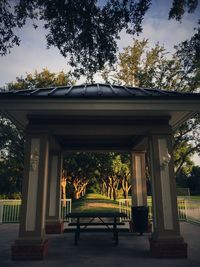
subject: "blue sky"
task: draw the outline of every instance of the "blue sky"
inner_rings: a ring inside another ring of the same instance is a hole
[[[62,70],[66,71],[69,69],[65,58],[61,56],[57,48],[53,47],[47,50],[46,47],[45,35],[46,33],[41,24],[38,30],[34,30],[30,23],[23,28],[24,29],[17,31],[21,38],[21,45],[12,49],[10,54],[0,58],[0,88],[9,82],[14,81],[16,77],[23,76],[27,73],[32,73],[36,70],[41,71],[42,69],[47,67],[50,71],[57,72]],[[191,37],[194,33],[193,29],[197,24],[200,12],[200,6],[194,14],[185,14],[181,23],[177,22],[174,20],[168,20],[168,14],[172,1],[173,0],[153,0],[152,5],[147,13],[143,22],[143,33],[137,38],[148,38],[151,47],[158,42],[166,47],[167,50],[173,52],[173,46]],[[128,35],[122,31],[121,38],[118,43],[119,49],[121,50],[132,43],[133,36]],[[83,83],[85,79],[81,79],[78,83]]]

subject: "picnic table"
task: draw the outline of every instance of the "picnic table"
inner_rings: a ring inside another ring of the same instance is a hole
[[[118,230],[117,226],[120,224],[117,221],[118,218],[125,218],[127,217],[125,213],[117,212],[73,212],[66,215],[66,218],[72,218],[76,219],[76,223],[74,225],[76,226],[75,233],[75,245],[78,245],[78,241],[80,238],[80,233],[83,232],[87,232],[88,230],[88,226],[92,226],[97,225],[105,226],[105,231],[111,232],[113,233],[113,237],[116,245],[118,245]],[[94,220],[98,217],[99,221],[100,222],[96,223],[95,224]],[[87,221],[82,221],[80,220],[84,218]],[[94,230],[97,231],[96,227]],[[92,228],[90,228],[91,232]]]

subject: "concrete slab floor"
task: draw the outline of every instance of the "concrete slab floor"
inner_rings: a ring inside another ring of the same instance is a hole
[[[17,237],[18,233],[18,224],[4,224],[0,225],[0,267],[48,267],[118,267],[130,267],[134,266],[139,267],[180,267],[195,267],[200,266],[200,226],[193,225],[188,223],[182,222],[181,225],[181,231],[183,236],[188,244],[188,259],[156,259],[151,257],[149,250],[148,234],[142,236],[126,233],[119,233],[119,246],[114,246],[111,233],[83,233],[78,246],[74,246],[74,233],[67,233],[60,235],[49,235],[48,237],[50,241],[49,253],[44,261],[21,261],[19,262],[11,261],[10,256],[10,246]]]

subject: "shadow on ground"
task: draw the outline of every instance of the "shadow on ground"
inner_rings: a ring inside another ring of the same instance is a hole
[[[3,267],[48,267],[106,267],[152,267],[187,267],[185,266],[195,267],[200,266],[200,227],[186,223],[181,223],[181,230],[184,237],[189,246],[189,255],[188,259],[155,259],[151,257],[149,250],[148,235],[140,236],[127,233],[119,233],[119,245],[115,246],[113,242],[111,233],[83,233],[78,246],[74,246],[74,234],[69,232],[61,235],[54,235],[48,236],[50,243],[49,252],[45,261],[36,262],[32,261],[20,262],[14,262],[10,260],[10,245],[17,237],[18,225],[11,224],[9,225],[0,225],[0,266]]]

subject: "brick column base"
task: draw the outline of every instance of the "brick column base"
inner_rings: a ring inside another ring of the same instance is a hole
[[[46,234],[59,234],[63,233],[64,229],[64,222],[46,222],[46,224],[45,228]]]
[[[160,258],[187,258],[187,243],[181,242],[176,242],[173,240],[154,240],[151,238],[149,239],[150,245],[150,250],[153,257]]]
[[[11,259],[14,260],[43,260],[47,254],[49,242],[50,241],[46,240],[44,242],[40,244],[28,243],[26,241],[18,243],[17,240],[11,247]]]

